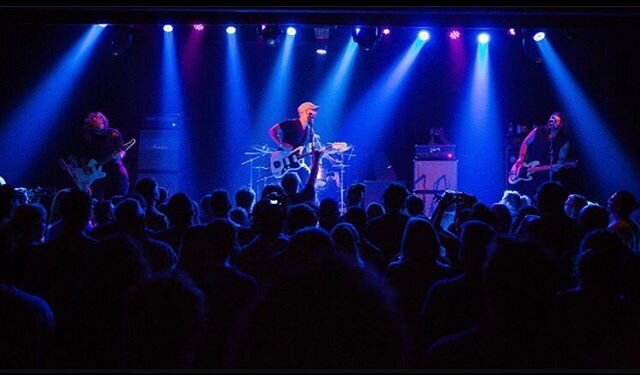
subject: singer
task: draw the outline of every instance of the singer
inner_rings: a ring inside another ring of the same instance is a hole
[[[311,102],[304,102],[298,106],[297,110],[299,117],[296,119],[291,119],[280,122],[272,126],[269,130],[269,135],[281,150],[292,150],[300,146],[304,146],[303,153],[308,153],[313,149],[319,149],[321,146],[319,140],[319,136],[315,134],[313,127],[313,123],[318,114],[317,109],[320,107]],[[305,163],[299,171],[303,174],[309,175],[309,168]],[[304,175],[299,177],[304,181]]]
[[[569,136],[566,124],[566,118],[562,112],[553,112],[549,118],[546,126],[536,127],[526,136],[521,145],[518,158],[514,163],[509,173],[509,181],[519,181],[515,186],[519,193],[527,195],[533,199],[535,192],[539,185],[548,181],[559,181],[560,173],[565,166],[569,166],[567,159],[570,145]],[[540,162],[539,171],[524,173],[523,168],[535,161]],[[523,179],[524,176],[531,177],[529,180]]]

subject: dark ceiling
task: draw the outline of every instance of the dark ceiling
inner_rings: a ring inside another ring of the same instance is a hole
[[[390,7],[368,6],[354,7],[322,6],[209,6],[23,6],[5,6],[0,9],[0,22],[9,23],[80,24],[89,23],[134,24],[156,24],[169,22],[179,24],[201,23],[212,24],[249,24],[272,23],[347,25],[376,25],[418,27],[463,27],[470,28],[513,27],[584,28],[615,27],[632,27],[636,25],[640,16],[640,7],[619,7],[586,6],[576,7],[561,6],[517,7],[495,6],[470,7],[432,6],[402,6]]]

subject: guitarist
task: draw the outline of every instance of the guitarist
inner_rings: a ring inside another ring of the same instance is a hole
[[[317,149],[321,147],[317,136],[315,136],[313,128],[313,123],[318,114],[317,109],[320,107],[311,102],[304,102],[297,107],[299,117],[296,119],[285,120],[274,125],[269,129],[269,134],[280,149],[289,151],[303,145],[305,146],[305,152],[309,152],[309,145]],[[302,180],[309,175],[309,168],[305,163],[299,171]]]
[[[91,112],[86,117],[82,129],[81,140],[77,156],[82,167],[86,167],[87,163],[92,159],[101,160],[107,157],[124,144],[120,131],[114,128],[110,128],[108,119],[102,112]],[[106,174],[105,178],[95,180],[91,187],[92,197],[100,200],[104,199],[108,199],[116,195],[127,195],[129,187],[129,179],[127,170],[122,161],[126,154],[125,150],[114,154],[113,160],[105,164],[102,169]]]
[[[566,125],[566,120],[564,114],[560,112],[553,112],[549,118],[546,126],[536,127],[526,136],[521,145],[518,158],[513,165],[510,171],[510,176],[519,176],[523,163],[529,163],[533,161],[539,161],[541,165],[553,165],[550,171],[533,173],[531,181],[522,181],[517,188],[518,192],[533,198],[536,190],[539,185],[548,181],[558,181],[556,173],[560,171],[567,160],[570,144],[569,137]]]

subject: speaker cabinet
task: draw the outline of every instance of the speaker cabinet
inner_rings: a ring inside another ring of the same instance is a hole
[[[171,171],[176,173],[179,169],[179,139],[177,130],[173,129],[140,129],[138,168],[140,170],[153,170],[167,172]]]
[[[458,160],[414,160],[414,183],[413,190],[414,194],[422,198],[425,203],[425,214],[430,215],[434,208],[434,199],[436,194],[440,194],[447,190],[457,190],[457,172]]]
[[[431,193],[437,192],[438,193],[448,189],[457,190],[457,170],[458,160],[414,160],[414,184],[413,188],[414,192],[425,191]]]

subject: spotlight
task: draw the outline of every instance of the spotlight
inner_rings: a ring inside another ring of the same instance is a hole
[[[296,34],[296,29],[293,27],[288,27],[287,30],[287,34],[291,36],[295,36]]]
[[[325,55],[327,54],[327,50],[323,48],[319,48],[315,50],[318,55]]]
[[[389,35],[390,33],[390,29],[388,28],[384,28],[383,30],[383,34],[385,35]]]
[[[163,30],[166,32],[172,32],[173,30],[173,26],[168,24],[163,26]]]
[[[258,33],[269,46],[275,46],[279,42],[282,37],[284,33],[282,28],[278,25],[266,25],[262,24],[258,29]]]
[[[478,35],[478,39],[477,37],[479,43],[484,44],[488,43],[490,39],[490,37],[488,33],[482,33]]]
[[[204,30],[204,25],[202,24],[194,24],[193,27],[195,30],[200,31]]]
[[[425,30],[421,30],[418,34],[418,36],[422,41],[426,41],[430,39],[430,34],[429,32]]]
[[[226,29],[226,33],[229,34],[235,34],[236,32],[236,28],[233,26],[228,26]]]
[[[109,25],[107,24],[99,24],[100,27],[105,28]]]
[[[360,48],[364,49],[365,51],[369,51],[374,48],[376,44],[381,38],[381,29],[377,27],[364,27],[360,28],[356,28],[352,33],[353,40],[358,44]]]
[[[461,34],[459,30],[452,30],[449,34],[449,38],[453,40],[456,40],[460,38],[461,36]]]
[[[543,32],[536,32],[538,33],[534,34],[533,39],[534,41],[538,42],[542,41],[545,37],[545,33]]]
[[[516,31],[515,28],[511,28],[508,30],[508,34],[511,36],[515,36],[516,35]]]

